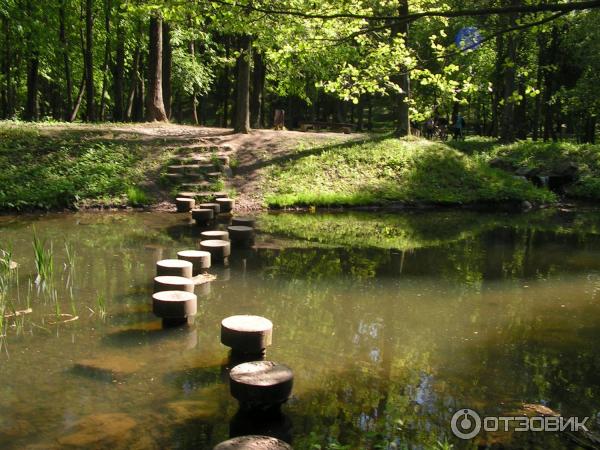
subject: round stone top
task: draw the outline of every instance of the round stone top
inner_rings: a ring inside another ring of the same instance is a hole
[[[205,251],[197,250],[185,250],[184,251],[180,251],[176,254],[179,255],[177,256],[194,258],[209,257],[210,253]]]
[[[191,210],[192,214],[196,212],[213,212],[213,209],[211,208],[195,208]]]
[[[228,230],[230,231],[239,232],[252,232],[253,230],[253,228],[248,226],[240,225],[231,225],[233,226],[228,226]]]
[[[252,217],[233,217],[232,221],[234,225],[246,225],[250,226],[256,223],[256,219]]]
[[[178,197],[177,196],[176,201],[181,202],[194,202],[196,201],[192,198],[184,197]]]
[[[214,195],[216,199],[221,198],[228,198],[228,193],[226,192],[215,192]]]
[[[201,242],[201,246],[206,247],[215,247],[213,248],[222,247],[226,247],[230,245],[231,244],[227,241],[222,240],[218,240],[214,239],[216,240],[202,240]]]
[[[153,293],[152,297],[154,300],[162,302],[177,302],[196,301],[198,296],[190,292],[180,291],[162,291],[162,292]]]
[[[180,285],[182,286],[192,284],[191,280],[187,278],[178,276],[158,276],[153,279],[157,282],[168,285]]]
[[[288,382],[293,379],[293,372],[288,366],[270,361],[253,361],[240,364],[231,369],[230,374],[230,379],[238,383],[254,386],[273,386]]]
[[[179,268],[192,267],[192,263],[189,262],[184,260],[176,259],[164,259],[166,260],[161,260],[156,263],[158,266],[172,268]]]
[[[269,436],[255,435],[248,435],[244,436],[236,437],[223,442],[214,447],[213,450],[292,450],[292,447],[284,441]]]
[[[224,197],[219,197],[214,200],[218,203],[225,202],[229,202],[234,200],[226,196]]]
[[[225,328],[241,332],[262,332],[273,329],[273,325],[271,321],[263,317],[254,315],[235,315],[223,319],[221,324]]]
[[[197,194],[198,193],[192,192],[179,192],[177,195],[178,198],[194,198]]]
[[[209,238],[215,238],[219,237],[228,236],[228,232],[224,231],[214,230],[210,230],[212,231],[204,231],[199,234],[203,237]]]
[[[215,207],[220,205],[217,203],[213,203],[207,202],[209,203],[202,203],[197,206],[200,206],[202,208],[211,208],[211,209]]]

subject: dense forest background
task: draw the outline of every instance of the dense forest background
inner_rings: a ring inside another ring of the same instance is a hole
[[[119,0],[0,0],[0,115],[1,119],[87,121],[168,121],[235,128],[239,132],[273,125],[275,109],[285,109],[285,126],[295,128],[307,121],[350,123],[358,130],[392,128],[400,135],[409,134],[432,117],[452,123],[460,112],[472,133],[499,137],[506,142],[527,138],[553,140],[568,138],[583,142],[594,142],[600,105],[600,14],[598,1],[560,3],[522,0],[455,1],[403,0],[324,1],[320,0],[248,1],[227,0],[150,2]]]

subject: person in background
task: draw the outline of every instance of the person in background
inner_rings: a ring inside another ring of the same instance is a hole
[[[456,120],[453,126],[453,130],[454,132],[453,137],[455,140],[462,139],[464,138],[464,134],[463,134],[466,123],[463,117],[459,112],[456,117]]]

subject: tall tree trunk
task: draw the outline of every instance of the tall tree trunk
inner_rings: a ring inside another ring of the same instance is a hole
[[[555,90],[555,76],[553,66],[555,65],[558,48],[559,31],[557,26],[553,26],[551,36],[551,42],[548,50],[544,73],[544,91],[543,102],[544,124],[543,138],[545,142],[551,138],[555,141],[557,140],[557,136],[553,126],[554,122],[554,106],[552,102],[552,98]]]
[[[65,80],[65,99],[63,105],[63,116],[65,120],[69,120],[71,115],[73,103],[72,94],[72,81],[70,63],[68,44],[66,36],[66,15],[65,6],[66,0],[60,0],[59,17],[59,40],[61,44],[61,50],[63,58],[63,65]]]
[[[2,26],[4,37],[4,48],[3,71],[5,84],[2,94],[2,107],[3,105],[2,114],[3,118],[8,118],[12,116],[13,111],[11,89],[11,51],[10,28],[10,17],[3,15],[2,18]]]
[[[164,105],[167,118],[171,119],[172,98],[171,89],[172,51],[170,31],[170,27],[167,22],[163,22],[162,28],[163,34],[163,48],[162,71],[162,84]]]
[[[540,129],[541,124],[540,124],[542,105],[542,94],[541,96],[543,81],[543,67],[545,63],[545,36],[540,32],[537,37],[538,53],[537,64],[536,87],[538,93],[535,98],[532,122],[532,138],[535,142],[539,139]]]
[[[85,83],[86,79],[85,68],[83,73],[75,104],[74,104],[72,112],[71,112],[68,120],[72,123],[75,119],[76,120],[78,112],[82,102],[85,90]]]
[[[240,54],[237,59],[237,65],[238,69],[237,74],[236,95],[234,131],[240,133],[250,133],[250,127],[249,95],[250,81],[250,70],[251,48],[251,37],[245,34],[240,37],[239,44]]]
[[[86,11],[85,15],[86,25],[86,43],[84,60],[86,79],[86,121],[95,121],[94,79],[93,66],[93,0],[86,0]]]
[[[264,93],[264,89],[266,70],[263,56],[261,52],[255,50],[253,57],[252,95],[250,106],[252,128],[263,128],[262,118]]]
[[[192,120],[195,125],[199,125],[197,106],[198,108],[198,102],[196,88],[195,83],[192,88],[193,89],[191,97],[191,106]],[[193,39],[189,41],[188,46],[189,52],[192,60],[195,60],[195,44]]]
[[[24,114],[24,118],[30,121],[37,120],[39,116],[38,89],[39,79],[39,58],[37,49],[32,50],[28,61],[27,82],[27,99]]]
[[[110,21],[112,9],[111,0],[105,0],[105,32],[106,34],[105,49],[103,67],[103,77],[101,93],[100,120],[105,121],[106,103],[106,95],[108,83],[108,74],[110,66],[111,45],[110,32]]]
[[[410,77],[407,66],[401,65],[399,68],[400,73],[398,75],[397,83],[402,91],[397,96],[396,105],[397,111],[395,135],[399,136],[405,136],[410,135],[410,117],[408,101],[410,97]],[[406,43],[408,42],[409,23],[407,20],[396,24],[392,28],[391,36],[394,38],[401,34]],[[399,0],[398,11],[401,16],[409,14],[409,0]]]
[[[141,50],[139,42],[137,43],[132,61],[130,76],[130,91],[128,97],[127,107],[126,114],[126,119],[130,121],[133,120],[134,108],[134,100],[135,100],[138,82],[138,77],[140,61],[140,56]]]
[[[113,66],[114,105],[113,117],[115,121],[124,121],[124,81],[125,59],[125,31],[121,17],[117,17],[116,46],[115,63]]]
[[[515,33],[508,33],[507,37],[506,56],[503,79],[504,90],[502,116],[500,126],[500,138],[501,142],[508,143],[513,142],[516,136],[515,129],[515,80],[516,74],[517,42]],[[508,27],[514,27],[516,24],[517,15],[512,13],[509,17]],[[520,0],[512,0],[510,5],[519,6]]]
[[[148,74],[149,89],[147,97],[146,114],[147,121],[168,121],[164,105],[162,86],[162,56],[163,52],[162,27],[162,17],[155,15],[150,18],[149,37]]]
[[[222,81],[222,109],[223,113],[221,125],[223,127],[227,127],[229,122],[229,108],[230,86],[230,81],[229,79],[230,75],[229,66],[226,66],[224,70]],[[225,55],[226,59],[229,59],[230,53],[230,37],[226,35],[225,39]]]
[[[501,118],[500,108],[501,100],[503,97],[504,88],[503,79],[505,56],[504,35],[499,35],[496,39],[496,55],[494,77],[494,86],[493,91],[491,94],[491,119],[490,136],[498,137],[500,126],[500,116]]]

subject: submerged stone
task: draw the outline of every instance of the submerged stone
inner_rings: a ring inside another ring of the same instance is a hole
[[[79,370],[86,371],[103,375],[109,375],[115,377],[121,377],[128,376],[140,370],[143,364],[138,362],[133,359],[124,356],[114,355],[103,355],[97,357],[79,360],[75,362],[74,367]]]
[[[103,414],[96,414],[85,417],[76,423],[72,428],[72,433],[58,439],[60,445],[81,448],[108,448],[113,444],[122,446],[123,441],[129,437],[128,435],[131,430],[136,427],[137,422],[127,414],[121,413],[107,413]]]

